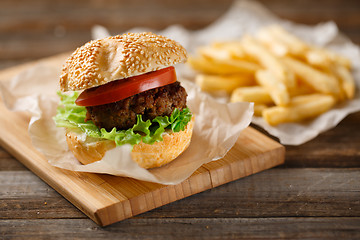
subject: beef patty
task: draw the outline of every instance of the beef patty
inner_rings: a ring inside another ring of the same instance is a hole
[[[115,127],[119,130],[131,128],[137,121],[136,114],[141,114],[144,121],[153,119],[157,116],[170,116],[174,109],[177,108],[181,110],[186,107],[186,100],[187,94],[184,88],[180,85],[179,81],[175,83],[143,92],[119,101],[112,103],[96,106],[86,107],[87,111],[86,121],[89,120],[93,121],[95,125],[100,128],[104,128],[108,131],[111,131]]]

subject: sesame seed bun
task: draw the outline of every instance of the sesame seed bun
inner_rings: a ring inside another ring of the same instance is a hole
[[[168,38],[151,33],[129,33],[122,35],[114,36],[89,42],[76,50],[68,59],[64,65],[62,71],[60,78],[60,89],[63,91],[70,91],[84,90],[102,85],[116,80],[120,81],[123,79],[172,66],[183,61],[187,58],[186,50],[178,43]],[[167,129],[163,136],[163,141],[154,143],[152,145],[141,142],[133,146],[131,154],[132,159],[141,167],[146,168],[150,168],[159,167],[170,162],[177,157],[189,146],[192,134],[194,121],[194,116],[187,125],[184,131],[176,132]],[[116,147],[115,141],[92,138],[79,130],[68,129],[66,135],[67,144],[74,155],[82,164],[88,164],[101,160],[107,151]],[[110,111],[101,111],[96,117],[102,116],[106,120],[118,117],[120,120],[119,116]],[[186,93],[185,90],[179,96],[179,102],[186,104]],[[162,101],[165,102],[170,101],[170,97],[164,94]],[[93,116],[88,112],[91,106],[87,106],[87,115]],[[111,129],[118,126],[111,123]],[[102,128],[102,124],[96,124],[97,127]],[[126,116],[121,115],[121,119],[126,119]],[[139,102],[139,106],[143,104]],[[154,105],[151,109],[155,109]]]
[[[195,117],[192,117],[191,121],[187,125],[184,131],[176,132],[168,132],[163,135],[163,141],[154,143],[153,145],[146,144],[142,142],[136,145],[134,145],[131,154],[132,159],[137,162],[139,166],[147,169],[162,166],[170,162],[179,156],[189,146],[192,135]],[[83,164],[89,164],[101,160],[107,151],[116,147],[115,142],[110,140],[96,141],[88,138],[84,141],[82,135],[76,132],[67,131],[66,138],[69,148],[77,159]]]
[[[91,41],[76,50],[68,59],[64,65],[62,71],[60,78],[60,87],[61,91],[78,90],[82,90],[102,85],[109,82],[134,76],[161,69],[183,61],[188,57],[186,51],[179,43],[165,37],[151,33],[129,33],[127,34],[109,37],[103,39]]]

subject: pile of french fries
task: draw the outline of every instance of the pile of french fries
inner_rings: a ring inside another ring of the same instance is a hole
[[[275,125],[287,122],[299,122],[311,119],[329,110],[337,103],[353,98],[355,93],[355,83],[351,71],[351,63],[349,59],[327,49],[316,47],[306,43],[277,25],[273,25],[259,30],[254,36],[246,35],[237,41],[225,42],[215,42],[210,45],[199,48],[197,56],[192,56],[187,60],[191,67],[198,71],[196,82],[203,91],[212,92],[222,90],[228,93],[232,102],[243,101],[254,102],[254,115],[263,117],[268,124]]]

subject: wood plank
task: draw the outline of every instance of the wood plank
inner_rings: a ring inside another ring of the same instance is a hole
[[[244,130],[234,147],[219,164],[202,167],[186,180],[175,186],[165,186],[131,179],[100,174],[83,173],[68,171],[51,166],[41,153],[37,152],[33,147],[27,132],[29,117],[25,114],[17,113],[8,111],[3,104],[0,104],[0,110],[3,114],[0,118],[0,128],[3,132],[0,136],[0,145],[32,171],[60,193],[99,225],[107,225],[183,198],[242,177],[261,171],[280,164],[284,162],[285,150],[283,146],[250,128]],[[24,65],[19,67],[0,72],[0,79],[8,79],[13,75],[24,69]],[[67,53],[52,58],[41,60],[60,68]],[[224,168],[232,172],[231,178],[215,178]],[[248,167],[244,173],[241,169],[244,165]],[[236,154],[231,152],[236,150]]]
[[[47,1],[36,1],[39,3],[30,5],[24,4],[20,6],[8,0],[6,4],[2,2],[1,15],[0,30],[9,33],[19,33],[15,30],[22,29],[26,32],[41,32],[50,32],[59,37],[61,36],[60,32],[53,32],[55,27],[59,24],[64,30],[76,32],[80,29],[88,30],[95,24],[102,24],[112,28],[124,30],[138,26],[163,28],[169,25],[179,23],[179,18],[184,25],[193,29],[199,27],[199,22],[203,26],[213,21],[223,13],[231,5],[232,1],[228,0],[222,1],[221,3],[198,0],[193,1],[187,0],[180,2],[170,2],[162,0],[149,2],[145,0],[130,1],[128,0],[116,1],[112,0],[107,2],[107,4],[92,3],[64,1],[58,2],[55,7],[49,8]],[[87,6],[86,11],[83,10],[84,4]],[[48,21],[41,21],[44,19],[48,19]]]
[[[219,218],[201,219],[193,218],[171,219],[129,219],[104,228],[99,227],[90,221],[83,219],[75,219],[71,220],[67,219],[51,220],[46,219],[30,220],[0,220],[0,233],[7,239],[62,239],[66,238],[87,239],[132,239],[231,239],[322,239],[360,239],[360,218],[337,217],[335,218],[255,218]]]
[[[36,196],[26,200],[24,199],[17,199],[19,198],[1,200],[0,205],[0,219],[81,219],[88,219],[88,217],[65,199],[59,195],[58,197],[45,197],[47,198],[36,197]]]
[[[45,0],[37,1],[37,4],[24,4],[20,7],[15,1],[3,0],[0,12],[1,19],[0,26],[0,31],[8,34],[15,33],[19,34],[19,30],[23,30],[26,33],[32,32],[39,33],[50,33],[59,38],[62,36],[58,29],[56,32],[56,27],[63,27],[63,34],[76,32],[83,30],[89,30],[94,23],[102,24],[114,30],[121,31],[137,26],[153,27],[159,29],[175,23],[184,25],[192,29],[203,27],[215,20],[231,6],[232,1],[228,0],[219,2],[215,1],[210,2],[202,0],[186,0],[179,2],[169,2],[162,0],[149,2],[144,0],[130,1],[126,0],[118,1],[110,1],[106,4],[87,4],[87,11],[83,11],[84,2],[80,1],[76,3],[68,0],[62,1],[52,8],[47,7],[48,3]],[[314,2],[310,0],[298,1],[294,3],[289,3],[282,0],[261,0],[260,2],[270,10],[281,17],[300,22],[308,22],[312,24],[329,20],[334,20],[342,25],[358,26],[359,20],[357,13],[360,7],[357,0],[340,1],[338,0],[333,1],[323,0]],[[42,21],[42,19],[48,19],[48,21]],[[113,21],[116,16],[117,21]]]
[[[356,168],[360,167],[360,152],[359,148],[360,144],[360,131],[355,129],[359,129],[360,115],[360,111],[347,117],[334,128],[321,134],[315,139],[300,146],[287,146],[286,159],[285,167],[337,167],[341,168],[356,167]]]
[[[170,205],[159,208],[155,211],[140,216],[145,217],[149,215],[157,218],[180,217],[200,217],[204,218],[219,217],[284,217],[290,216],[295,217],[325,216],[329,217],[344,216],[349,216],[360,217],[360,169],[289,169],[277,168],[250,176],[241,180],[229,183],[220,187],[209,190],[194,197],[189,198],[185,201],[179,201]],[[180,212],[175,210],[186,208],[186,212]]]
[[[335,127],[321,134],[312,140],[299,146],[286,146],[286,163],[278,167],[289,168],[307,167],[314,168],[312,167],[339,168],[360,168],[360,153],[359,149],[360,143],[360,131],[357,131],[360,120],[360,111],[349,115]],[[251,126],[263,134],[277,141],[276,137],[271,136],[267,132],[256,125],[252,124]]]
[[[15,182],[11,188],[9,181],[0,183],[0,239],[62,239],[67,238],[86,239],[176,239],[190,238],[207,239],[255,239],[360,239],[359,222],[359,200],[355,198],[360,189],[352,186],[359,182],[357,169],[347,169],[348,167],[359,168],[358,128],[359,112],[348,117],[334,129],[321,135],[307,144],[297,147],[287,147],[286,164],[276,168],[218,187],[159,208],[105,228],[100,228],[47,185],[26,169],[5,150],[0,147],[0,182],[6,178]],[[0,69],[68,50],[72,50],[81,43],[88,40],[92,24],[99,23],[109,27],[113,34],[131,27],[135,21],[121,20],[121,9],[136,17],[136,13],[124,7],[128,4],[139,5],[148,10],[139,14],[148,14],[146,23],[158,30],[172,21],[194,29],[204,27],[223,12],[228,2],[219,1],[189,0],[168,2],[167,7],[174,5],[177,10],[185,13],[184,6],[205,9],[197,12],[192,10],[194,16],[177,14],[172,11],[156,11],[164,0],[158,0],[150,2],[142,0],[131,1],[125,0],[116,1],[111,0],[104,4],[99,1],[87,2],[85,11],[83,1],[56,1],[51,3],[45,0],[36,0],[28,4],[10,0],[2,0],[0,6]],[[334,19],[342,31],[358,44],[360,43],[359,20],[359,0],[311,0],[295,1],[273,0],[259,0],[279,16],[300,23],[313,24]],[[170,190],[177,195],[184,196],[190,192],[190,184]],[[319,182],[307,191],[297,196],[300,191],[313,182]],[[300,167],[326,167],[334,169],[294,169]],[[331,180],[327,185],[326,175],[332,171]],[[10,179],[11,174],[18,175],[19,180]],[[151,203],[151,194],[145,194],[145,198]],[[268,191],[264,192],[265,187],[274,190],[273,194]],[[145,4],[152,4],[156,6],[151,10]],[[143,19],[139,18],[137,24],[143,25]],[[105,14],[98,14],[97,9],[102,9]],[[321,217],[323,213],[332,218]],[[348,177],[356,181],[347,182]],[[311,219],[307,216],[318,216]],[[289,171],[289,175],[282,172]]]
[[[308,168],[300,169],[293,168],[289,169],[275,168],[218,187],[186,198],[165,206],[158,206],[156,198],[161,199],[160,189],[152,195],[148,193],[144,198],[138,198],[137,203],[153,204],[157,209],[137,216],[134,218],[204,218],[275,217],[360,217],[360,168],[348,169],[323,168],[319,169]],[[31,172],[18,171],[0,172],[0,219],[21,219],[44,218],[48,219],[59,218],[85,218],[82,214],[54,190]],[[173,190],[178,194],[177,199],[190,195],[189,185],[175,186]]]
[[[144,196],[150,192],[155,192],[160,188],[160,196],[156,197],[161,199],[161,205],[177,200],[176,195],[172,200],[165,197],[172,190],[173,186],[161,186],[153,184],[150,188],[141,189],[138,185],[149,186],[149,184],[126,178],[120,178],[122,183],[117,185],[112,183],[109,179],[115,178],[107,175],[100,175],[84,173],[76,173],[55,168],[49,165],[44,157],[33,149],[30,144],[30,141],[25,133],[26,125],[24,122],[11,120],[19,127],[22,123],[23,128],[16,131],[17,127],[11,130],[12,136],[6,135],[6,142],[3,138],[1,144],[29,168],[55,189],[96,222],[101,225],[106,225],[151,209],[156,205],[146,205]],[[195,174],[189,179],[179,185],[191,185],[190,194],[194,194],[212,187],[212,184],[207,172],[199,174]],[[278,148],[282,149],[282,154],[272,159],[270,165],[274,166],[279,164],[283,161],[284,153],[282,146],[278,145],[275,151],[278,151]],[[259,167],[249,170],[254,173],[269,167],[269,163]],[[128,189],[138,190],[134,195],[130,196],[126,196]],[[21,139],[27,139],[23,145],[19,144]],[[239,147],[244,146],[241,142],[237,142]],[[256,154],[251,158],[257,161]],[[8,122],[1,126],[6,126],[11,123]],[[241,177],[246,175],[238,175],[237,178]],[[239,162],[245,159],[239,158]],[[260,145],[264,145],[262,141]],[[161,193],[162,189],[165,193]],[[142,197],[142,201],[138,200]]]
[[[263,135],[257,131],[251,128],[246,128],[243,132],[238,141],[247,146],[253,146],[251,147],[246,147],[243,149],[237,148],[233,148],[227,155],[228,158],[221,159],[217,161],[206,164],[205,167],[210,173],[211,180],[214,187],[237,179],[237,176],[247,176],[253,174],[255,170],[260,168],[265,169],[270,169],[273,165],[273,160],[278,156],[283,154],[282,149],[276,148],[277,142],[274,141],[262,146],[255,144]],[[255,156],[262,151],[268,153],[260,158],[254,159],[246,156]],[[247,159],[244,161],[236,161],[240,158]]]
[[[11,156],[7,151],[0,146],[0,171],[13,171],[22,170],[26,170],[26,169],[23,164],[22,164]]]

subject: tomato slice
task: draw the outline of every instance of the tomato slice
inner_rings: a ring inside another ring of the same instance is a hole
[[[113,81],[98,87],[91,88],[83,91],[76,100],[75,103],[80,106],[94,106],[101,105],[114,102],[119,101],[139,93],[152,89],[170,84],[176,82],[177,78],[176,77],[175,68],[172,66],[163,69],[124,79]]]

